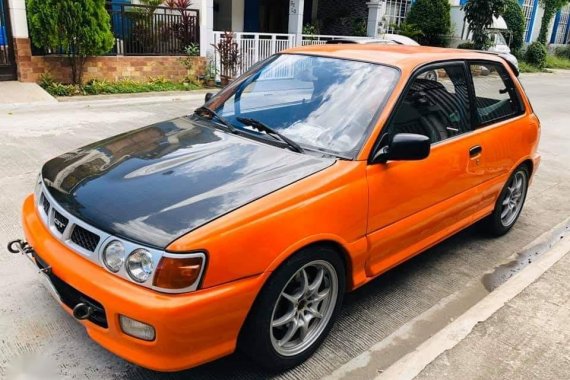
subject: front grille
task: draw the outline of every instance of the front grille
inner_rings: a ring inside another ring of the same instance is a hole
[[[87,304],[93,308],[93,312],[88,319],[90,322],[107,329],[108,325],[105,310],[102,304],[74,288],[59,278],[48,269],[48,276],[51,282],[58,293],[63,304],[72,309],[80,303],[84,303]],[[34,256],[38,268],[45,270],[48,266],[34,251]]]
[[[49,213],[50,208],[50,204],[46,197],[45,197],[43,193],[42,193],[41,197],[41,201],[43,209],[46,215],[50,214]]]
[[[62,215],[56,210],[54,212],[54,225],[57,230],[62,234],[65,230],[69,222],[68,218],[67,218]]]
[[[71,241],[81,247],[91,252],[94,252],[99,242],[100,238],[97,234],[91,232],[83,228],[78,225],[74,225],[71,237]]]

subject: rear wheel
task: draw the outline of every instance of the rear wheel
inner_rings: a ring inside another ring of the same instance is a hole
[[[506,234],[514,225],[518,219],[523,208],[527,193],[528,186],[529,172],[526,166],[520,166],[510,177],[502,191],[496,203],[494,212],[482,221],[484,226],[488,232],[496,236],[500,236]]]
[[[240,337],[240,349],[262,366],[269,370],[280,371],[296,366],[306,360],[320,345],[330,330],[341,306],[345,285],[345,272],[343,262],[336,252],[327,248],[309,248],[299,252],[281,266],[270,278],[257,299]]]

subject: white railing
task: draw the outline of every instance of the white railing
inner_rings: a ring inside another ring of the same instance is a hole
[[[257,62],[267,58],[280,51],[296,46],[296,36],[292,34],[244,33],[233,33],[235,40],[238,46],[240,60],[237,75],[244,72]],[[214,32],[214,45],[217,45],[223,38],[223,32]],[[219,68],[219,57],[217,53],[215,55],[215,61]]]
[[[370,37],[341,36],[335,35],[307,35],[303,34],[302,37],[302,46],[318,45],[325,44],[329,41],[341,39],[354,39],[352,40],[361,39],[366,39]]]
[[[368,37],[341,36],[325,35],[301,35],[301,40],[299,44],[297,35],[293,34],[248,33],[246,32],[237,32],[233,34],[238,46],[240,61],[237,71],[238,75],[246,71],[256,63],[271,56],[272,55],[281,51],[298,46],[305,46],[325,44],[330,40],[341,39],[362,39]],[[214,45],[217,45],[223,38],[224,32],[215,31],[214,34]],[[218,54],[214,53],[214,60],[220,72],[220,62]]]

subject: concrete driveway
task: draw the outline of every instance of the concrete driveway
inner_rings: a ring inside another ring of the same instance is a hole
[[[523,82],[543,125],[541,148],[543,162],[531,188],[525,209],[517,225],[510,234],[500,239],[490,239],[471,228],[446,241],[346,297],[341,317],[326,342],[314,357],[301,366],[277,377],[285,379],[315,379],[324,376],[387,337],[407,322],[428,310],[450,295],[464,295],[463,302],[451,317],[466,310],[484,294],[467,295],[466,284],[481,283],[486,274],[495,273],[497,268],[539,235],[551,229],[570,215],[570,164],[570,132],[567,127],[570,92],[570,72],[560,72],[555,74],[536,74],[524,76]],[[192,370],[173,374],[158,374],[127,363],[106,351],[88,338],[84,329],[56,305],[38,281],[33,270],[24,265],[23,260],[0,249],[0,378],[33,365],[43,378],[52,372],[56,377],[71,378],[115,379],[262,378],[269,377],[240,355],[234,355]],[[188,113],[202,102],[198,98],[190,100],[116,104],[112,102],[88,104],[65,103],[52,106],[0,111],[0,213],[0,248],[4,247],[9,239],[21,237],[19,207],[25,195],[32,191],[35,178],[43,162],[52,157],[96,140],[148,124]],[[448,323],[451,316],[447,315],[427,320],[423,328],[404,344],[395,344],[382,360],[385,366],[391,364],[436,330]]]

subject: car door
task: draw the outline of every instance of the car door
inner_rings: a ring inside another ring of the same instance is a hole
[[[483,182],[480,188],[482,195],[482,199],[478,217],[483,217],[494,209],[495,201],[511,171],[520,159],[528,154],[529,141],[536,139],[537,125],[531,125],[525,115],[525,109],[520,95],[514,81],[502,63],[487,61],[473,61],[468,62],[474,93],[474,121],[479,144],[481,148],[480,166],[483,171]]]
[[[381,164],[370,164],[367,168],[369,195],[368,238],[370,253],[367,263],[367,275],[374,276],[392,267],[470,224],[480,201],[480,195],[476,187],[482,183],[484,173],[480,166],[479,142],[473,131],[473,115],[469,95],[471,90],[466,64],[462,62],[450,62],[423,67],[410,81],[381,135],[381,141],[399,133],[410,133],[428,136],[431,141],[431,152],[428,158],[420,161],[391,161]]]

